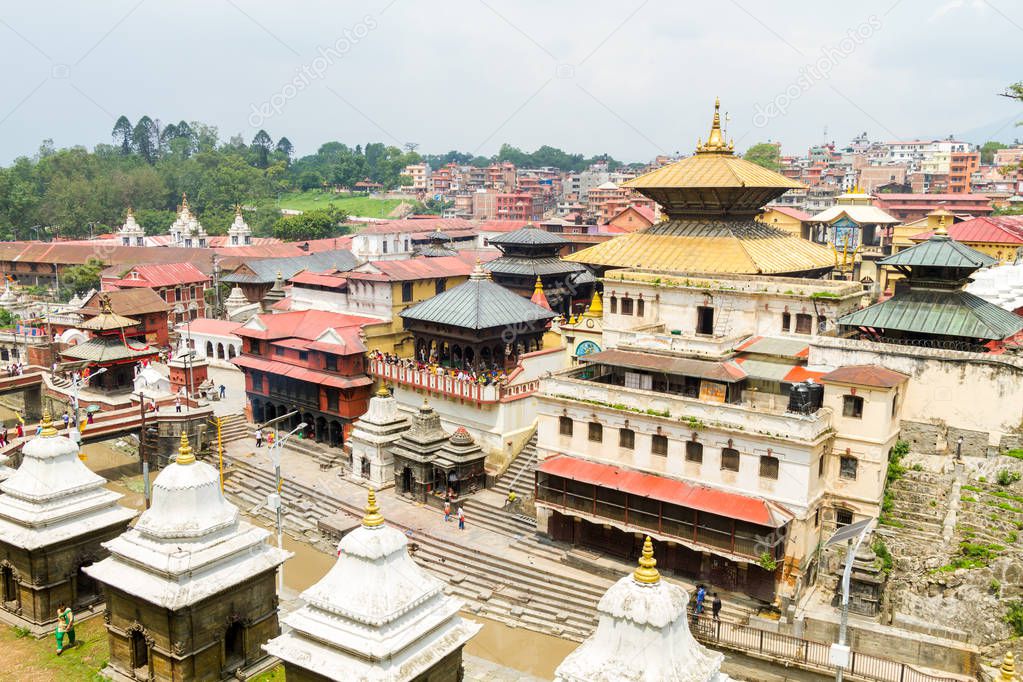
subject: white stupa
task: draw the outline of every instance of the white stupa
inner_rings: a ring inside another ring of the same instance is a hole
[[[264,649],[284,662],[287,676],[296,669],[332,680],[375,682],[396,682],[417,679],[428,671],[438,676],[429,679],[455,679],[463,645],[479,631],[481,625],[459,617],[460,601],[444,594],[444,584],[420,568],[408,554],[406,535],[386,525],[371,489],[362,525],[341,539],[339,559],[327,575],[300,596],[307,604],[284,619],[289,631],[265,644]],[[456,665],[449,676],[440,672]]]
[[[0,487],[0,542],[29,551],[64,543],[112,526],[125,526],[135,516],[135,512],[116,503],[123,495],[105,488],[106,480],[90,470],[79,458],[79,448],[70,438],[58,435],[47,412],[43,417],[41,434],[23,445],[21,465]]]
[[[252,233],[250,228],[244,220],[241,207],[240,205],[236,205],[234,220],[228,230],[228,246],[243,246],[252,244]]]
[[[187,195],[182,194],[182,203],[175,221],[171,226],[169,230],[173,246],[205,248],[208,244],[207,233],[197,218],[191,213],[187,199]]]
[[[270,532],[240,520],[238,509],[224,498],[217,470],[205,463],[196,461],[186,435],[182,433],[180,449],[176,461],[168,465],[157,477],[153,485],[151,507],[141,515],[134,527],[106,544],[111,556],[85,569],[93,578],[148,603],[172,610],[188,607],[244,582],[261,573],[277,569],[292,553],[273,547],[265,542]]]
[[[6,307],[18,304],[18,299],[11,289],[9,280],[5,282],[4,290],[0,296],[0,306]]]
[[[118,232],[119,237],[123,246],[145,246],[145,236],[144,229],[137,222],[134,215],[133,209],[129,207],[127,210],[126,220]]]
[[[632,574],[622,578],[607,591],[598,604],[599,619],[596,631],[565,659],[555,672],[555,682],[731,682],[731,678],[720,672],[723,654],[709,650],[698,643],[689,631],[687,616],[688,594],[681,588],[661,580],[653,554],[652,542],[647,536],[638,568]]]
[[[394,485],[394,462],[389,445],[399,440],[410,425],[409,418],[398,410],[397,402],[388,389],[382,386],[370,401],[368,411],[355,422],[349,439],[352,455],[352,476],[359,480],[366,480],[377,489]]]

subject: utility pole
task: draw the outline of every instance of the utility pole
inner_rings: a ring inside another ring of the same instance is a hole
[[[138,394],[140,401],[140,420],[139,443],[139,452],[142,470],[144,485],[144,496],[146,509],[150,509],[151,498],[149,464],[148,440],[149,436],[146,424],[145,395],[141,390]]]

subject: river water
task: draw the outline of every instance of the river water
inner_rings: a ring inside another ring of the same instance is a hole
[[[467,654],[544,679],[552,679],[556,666],[579,645],[575,642],[521,628],[512,627],[465,611],[464,616],[483,625],[482,630],[464,647]],[[126,506],[140,510],[144,508],[143,485],[137,455],[115,446],[116,440],[87,443],[82,449],[88,467],[108,480],[107,487],[125,495],[120,502]],[[297,594],[311,586],[325,575],[335,562],[336,558],[286,534],[283,538],[284,548],[295,554],[284,566],[284,581],[287,592]],[[269,528],[264,518],[254,517],[247,520],[257,525]],[[276,535],[271,535],[271,542],[276,543]]]

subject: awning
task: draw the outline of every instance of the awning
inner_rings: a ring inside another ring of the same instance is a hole
[[[645,497],[692,509],[763,526],[776,528],[784,525],[794,518],[793,514],[779,505],[761,499],[718,490],[705,486],[695,485],[667,477],[639,472],[562,455],[557,455],[539,464],[538,472],[544,473]]]
[[[588,364],[599,364],[671,374],[695,377],[721,382],[732,383],[746,379],[747,373],[732,361],[718,362],[663,355],[647,352],[635,352],[619,350],[609,350],[579,357]]]
[[[282,362],[247,356],[238,356],[231,361],[237,366],[288,377],[298,380],[319,384],[331,387],[345,389],[371,385],[373,381],[365,375],[350,377],[340,376]]]

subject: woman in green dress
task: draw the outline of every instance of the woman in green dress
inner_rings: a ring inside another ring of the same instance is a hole
[[[75,646],[74,616],[71,608],[62,602],[59,606],[57,615],[56,638],[57,656],[61,655],[65,645],[65,637],[67,640],[67,647]]]

